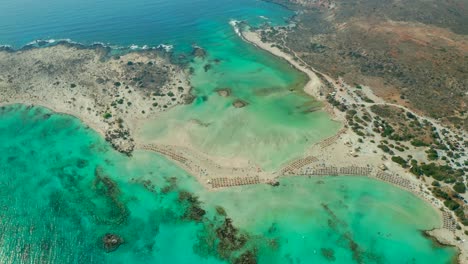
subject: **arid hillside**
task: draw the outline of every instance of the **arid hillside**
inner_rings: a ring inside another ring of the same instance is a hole
[[[443,1],[427,0],[404,1],[362,0],[336,0],[332,1],[312,0],[271,0],[298,12],[293,21],[297,26],[291,28],[286,28],[265,32],[263,37],[271,41],[287,46],[311,66],[336,78],[341,77],[349,84],[369,85],[376,94],[390,102],[395,102],[459,128],[468,130],[467,118],[468,85],[468,0]]]

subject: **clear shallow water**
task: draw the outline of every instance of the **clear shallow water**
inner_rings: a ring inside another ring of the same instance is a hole
[[[255,0],[223,1],[200,0],[192,1],[143,0],[133,1],[69,1],[47,0],[41,3],[25,0],[16,1],[6,0],[0,16],[0,42],[18,47],[36,39],[68,39],[89,44],[97,41],[119,46],[142,45],[156,46],[161,43],[174,44],[176,52],[191,53],[193,43],[207,50],[207,58],[193,60],[189,65],[195,70],[191,80],[197,100],[194,104],[176,109],[147,124],[140,136],[146,141],[157,141],[161,143],[173,143],[174,131],[179,131],[178,138],[185,138],[199,150],[214,155],[250,159],[265,169],[277,169],[282,164],[300,155],[311,144],[336,132],[340,125],[330,120],[325,112],[307,112],[319,104],[301,92],[306,77],[293,69],[286,63],[243,42],[229,25],[230,19],[243,20],[252,25],[259,25],[263,23],[282,24],[293,13],[278,6]],[[214,90],[220,88],[231,88],[232,96],[228,98],[219,97]],[[236,109],[231,105],[238,98],[250,104],[242,109]],[[209,124],[209,126],[193,125],[197,123]],[[212,69],[204,71],[208,63]]]
[[[172,144],[185,138],[198,149],[210,154],[226,157],[238,157],[252,160],[265,170],[276,170],[283,164],[300,155],[314,143],[337,132],[341,124],[331,120],[325,112],[320,111],[312,112],[307,111],[320,104],[300,91],[292,91],[288,89],[303,87],[304,77],[285,63],[269,56],[263,52],[245,44],[235,35],[225,41],[230,44],[219,47],[210,47],[208,50],[212,59],[221,59],[220,63],[207,72],[203,70],[206,60],[197,60],[192,64],[195,69],[192,81],[197,99],[193,104],[179,107],[163,114],[153,122],[149,122],[141,131],[140,138],[149,142],[154,141]],[[233,94],[227,98],[219,96],[215,91],[221,88],[230,88]],[[237,98],[249,103],[245,108],[237,109],[232,105]],[[197,125],[198,121],[205,125]]]
[[[72,118],[52,114],[44,109],[16,106],[0,110],[0,190],[1,222],[0,243],[2,263],[38,263],[40,259],[48,263],[221,263],[235,260],[241,254],[255,249],[261,263],[325,263],[324,254],[337,263],[352,263],[361,260],[368,263],[446,263],[456,254],[453,250],[434,247],[429,240],[423,238],[418,230],[439,225],[435,212],[421,201],[410,195],[385,184],[365,179],[339,177],[322,179],[326,188],[309,179],[284,179],[281,187],[257,186],[218,192],[206,192],[190,176],[159,155],[138,151],[131,160],[115,152],[97,135]],[[143,129],[141,133],[146,140],[166,142],[171,136],[170,132],[178,131],[196,147],[212,154],[247,157],[268,169],[275,169],[282,162],[299,154],[311,143],[334,133],[340,127],[323,112],[304,113],[316,102],[297,91],[288,91],[301,86],[305,77],[284,63],[242,42],[227,23],[232,19],[246,20],[253,25],[265,22],[260,16],[267,16],[272,23],[282,23],[291,13],[276,6],[253,0],[139,1],[62,1],[2,0],[0,12],[0,43],[19,47],[35,39],[66,38],[87,44],[98,41],[118,46],[174,44],[176,52],[190,52],[193,42],[207,50],[208,58],[194,60],[189,64],[195,70],[192,80],[197,98],[193,105],[176,108]],[[220,204],[249,241],[242,248],[233,252],[219,252],[216,231],[223,226],[224,218],[215,209]],[[206,214],[202,221],[189,218],[193,206],[182,190],[187,190],[199,196]],[[116,233],[126,241],[119,249],[106,254],[101,240],[105,233]],[[218,97],[214,89],[230,87],[234,95],[228,98]],[[231,104],[237,98],[248,101],[248,107],[236,110]],[[192,125],[194,120],[209,124],[208,128]],[[356,244],[361,253],[353,261],[353,250]],[[150,180],[155,187],[150,187],[142,180]],[[213,67],[205,72],[204,67],[209,63]],[[173,186],[171,177],[176,177],[177,184]]]
[[[17,105],[0,109],[0,178],[0,218],[0,263],[159,263],[227,263],[247,251],[256,252],[260,263],[448,263],[455,254],[454,249],[437,247],[429,240],[424,238],[418,230],[431,228],[440,224],[437,214],[425,203],[411,194],[384,183],[357,177],[290,178],[281,180],[281,185],[275,188],[268,185],[258,185],[213,192],[204,190],[192,177],[160,156],[147,152],[137,152],[131,159],[116,152],[94,132],[72,117],[54,114],[43,108],[31,108]],[[216,235],[225,218],[217,206],[222,206],[229,217],[246,241],[240,249],[227,252],[219,249],[220,240]],[[106,253],[100,239],[107,233],[119,234],[125,241],[115,252]],[[207,212],[199,218],[192,217],[194,204]]]

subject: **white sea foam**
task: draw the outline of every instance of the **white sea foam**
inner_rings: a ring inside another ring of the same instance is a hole
[[[269,18],[261,15],[261,16],[258,17],[265,20],[269,20]]]
[[[159,49],[163,49],[167,52],[169,52],[173,49],[173,45],[171,45],[161,44],[156,47]]]
[[[52,46],[62,42],[86,46],[90,46],[99,45],[105,48],[110,48],[114,50],[150,50],[161,49],[166,52],[170,52],[174,48],[173,45],[164,44],[160,44],[155,46],[144,45],[140,47],[139,45],[133,44],[129,46],[125,46],[113,45],[109,43],[97,42],[93,42],[90,44],[86,44],[74,41],[70,39],[38,39],[28,43],[21,48],[30,46],[37,47],[48,46]],[[0,44],[0,48],[9,48],[13,49],[13,46],[6,44]]]
[[[242,21],[234,20],[233,19],[229,21],[229,23],[233,28],[236,33],[239,37],[242,37],[240,32],[240,28],[238,26],[239,22],[240,24],[241,22]]]
[[[75,42],[70,39],[39,39],[32,41],[26,44],[25,46],[35,46],[40,44],[41,43],[49,44],[50,45],[60,42],[65,42],[73,44],[80,44],[77,42]]]
[[[111,47],[110,44],[106,44],[102,42],[93,42],[92,45],[99,45],[105,47]]]

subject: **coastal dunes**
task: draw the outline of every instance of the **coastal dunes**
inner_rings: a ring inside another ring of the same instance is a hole
[[[4,50],[0,51],[0,105],[16,104],[37,105],[49,108],[57,112],[73,115],[79,118],[102,135],[119,151],[130,154],[134,147],[133,132],[139,121],[155,116],[160,112],[165,111],[175,105],[184,103],[190,98],[189,93],[191,88],[185,71],[177,65],[172,64],[164,52],[154,51],[146,51],[129,53],[121,56],[110,56],[110,49],[97,45],[89,47],[63,43],[54,46],[41,48],[33,48],[15,51]]]

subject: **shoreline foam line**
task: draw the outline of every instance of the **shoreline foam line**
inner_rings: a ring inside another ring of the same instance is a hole
[[[165,43],[162,43],[155,46],[147,44],[142,45],[132,44],[128,46],[122,46],[116,45],[109,43],[100,42],[98,41],[90,43],[78,42],[68,38],[64,38],[62,39],[38,39],[31,41],[24,45],[20,47],[16,47],[12,45],[8,44],[0,44],[0,49],[4,49],[14,51],[20,51],[29,49],[34,48],[41,48],[50,47],[62,44],[67,44],[81,46],[85,48],[91,48],[96,46],[100,46],[103,48],[109,48],[113,50],[127,50],[131,51],[156,50],[163,50],[168,53],[174,50],[174,45]]]

